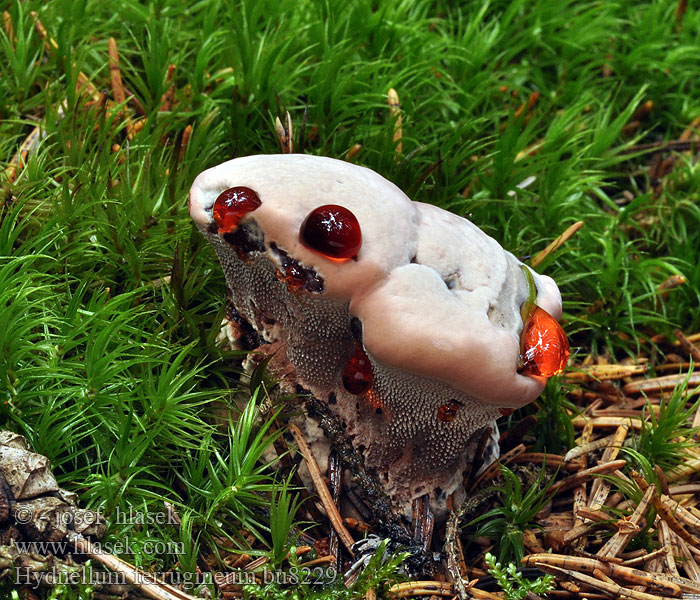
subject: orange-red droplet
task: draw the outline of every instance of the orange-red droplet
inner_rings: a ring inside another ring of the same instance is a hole
[[[230,233],[236,230],[240,221],[246,214],[255,210],[261,205],[261,201],[257,193],[253,190],[246,187],[240,186],[227,189],[218,196],[214,204],[212,214],[220,234]]]
[[[523,363],[518,373],[529,375],[535,375],[547,377],[561,373],[566,366],[570,353],[568,340],[560,324],[548,313],[540,307],[536,307],[525,325],[521,337],[522,359]]]
[[[366,400],[378,414],[385,414],[390,420],[390,416],[387,412],[386,408],[383,403],[381,399],[374,389],[370,388],[366,393],[364,397]]]
[[[352,212],[343,206],[335,205],[323,205],[313,210],[306,218],[300,227],[300,240],[302,244],[328,258],[337,259],[347,259],[356,256],[360,249],[362,242],[361,230],[358,220]]]
[[[290,291],[298,291],[302,289],[305,283],[304,273],[298,265],[294,264],[288,264],[285,268],[284,276],[283,279]]]
[[[343,384],[346,390],[352,394],[357,395],[366,393],[371,388],[373,381],[373,375],[371,363],[361,345],[357,344],[353,355],[343,370],[342,379]]]
[[[510,407],[503,407],[498,409],[501,415],[504,416],[508,416],[514,412],[516,408]]]
[[[459,403],[453,400],[450,400],[438,409],[438,419],[443,422],[450,422],[454,420],[457,415],[457,411],[459,407]]]

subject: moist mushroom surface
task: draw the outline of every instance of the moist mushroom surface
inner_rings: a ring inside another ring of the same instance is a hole
[[[532,369],[518,373],[524,355],[552,357],[551,363],[564,366],[569,348],[557,322],[561,315],[561,295],[552,279],[532,272],[537,309],[537,326],[550,332],[530,327],[526,343],[539,345],[535,350],[522,347],[523,315],[520,308],[533,294],[522,263],[468,220],[428,204],[411,201],[399,188],[369,169],[329,158],[293,154],[249,156],[232,160],[200,173],[190,191],[190,214],[219,257],[239,320],[258,334],[261,346],[275,347],[277,368],[285,372],[288,387],[308,390],[342,421],[347,436],[362,454],[366,469],[377,476],[397,508],[407,513],[413,499],[428,493],[434,512],[443,512],[446,496],[460,489],[473,435],[507,409],[524,405],[539,396],[547,379]],[[322,465],[327,446],[320,439],[314,448]],[[541,343],[551,338],[560,341],[559,346]]]

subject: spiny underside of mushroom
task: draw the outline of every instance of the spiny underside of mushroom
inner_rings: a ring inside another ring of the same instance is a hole
[[[303,388],[320,400],[343,424],[347,436],[400,512],[410,514],[411,501],[428,493],[434,513],[444,514],[446,498],[454,492],[463,497],[462,474],[469,459],[470,438],[506,411],[527,404],[541,393],[548,373],[522,367],[523,303],[533,294],[521,262],[469,221],[428,204],[412,201],[393,184],[367,168],[324,157],[288,154],[240,157],[202,172],[190,189],[190,215],[218,254],[241,329],[265,348],[274,348],[276,365],[296,389]],[[552,279],[532,273],[538,307],[553,328],[561,313],[561,297]],[[323,465],[328,446],[320,441],[313,448]],[[553,343],[566,343],[559,327]],[[559,348],[558,362],[565,362],[564,350]]]

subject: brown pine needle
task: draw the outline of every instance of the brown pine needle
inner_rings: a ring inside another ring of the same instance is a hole
[[[581,524],[576,525],[567,531],[563,536],[563,542],[567,545],[590,533],[594,530],[599,528],[603,525],[601,522],[591,523],[582,522]]]
[[[627,424],[634,429],[641,429],[641,415],[633,417],[599,416],[593,417],[588,417],[584,415],[578,415],[572,419],[573,426],[578,428],[583,427],[586,423],[590,422],[594,428],[603,428],[618,427],[622,424]]]
[[[291,116],[289,112],[285,110],[286,126],[286,130],[288,133],[288,145],[289,149],[288,153],[292,154],[294,152],[293,129],[293,125]]]
[[[36,30],[40,37],[44,42],[46,49],[51,53],[55,52],[58,48],[58,45],[56,41],[48,35],[48,33],[39,18],[38,12],[32,11],[30,15],[34,21]]]
[[[593,558],[543,553],[541,554],[534,554],[524,557],[522,562],[524,566],[552,567],[575,571],[579,573],[592,574],[596,569],[611,579],[619,579],[631,585],[642,585],[655,588],[660,592],[671,596],[678,595],[682,591],[693,591],[694,586],[691,581],[689,589],[686,584],[677,583],[661,573],[649,573],[645,571]]]
[[[574,516],[573,527],[581,526],[584,522],[583,518],[579,513],[582,508],[585,508],[587,497],[587,483],[583,482],[575,487],[573,494],[573,512]],[[581,437],[581,444],[580,449],[584,449],[591,444],[590,440],[593,432],[593,427],[588,423],[583,429]],[[575,457],[569,457],[572,451],[569,451],[565,457],[565,461],[572,460],[578,456],[582,456],[581,460],[584,468],[588,467],[588,461],[587,452],[590,450],[586,450]],[[577,541],[574,548],[578,550],[584,550],[586,542],[584,538]],[[598,447],[602,447],[608,444],[604,444]]]
[[[588,504],[588,508],[593,511],[599,511],[604,505],[610,491],[611,485],[610,483],[601,479],[595,479],[591,487],[590,498]]]
[[[698,146],[698,140],[678,140],[672,140],[639,144],[621,150],[620,154],[626,155],[652,151],[682,151],[691,150]]]
[[[700,116],[696,116],[692,121],[679,137],[679,141],[685,142],[690,141],[693,136],[697,134],[700,127]]]
[[[626,521],[631,527],[625,531],[621,529],[608,540],[598,552],[597,556],[603,558],[617,557],[621,553],[637,532],[633,529],[638,528],[647,511],[649,505],[655,493],[655,485],[650,485],[647,489],[642,499],[635,509],[631,516]]]
[[[676,288],[680,286],[685,284],[687,281],[686,277],[682,275],[672,275],[658,285],[657,290],[661,292],[665,292]]]
[[[95,549],[89,541],[79,534],[70,531],[69,535],[79,553],[93,559],[109,569],[122,575],[126,581],[134,585],[145,595],[155,600],[200,600],[195,597],[180,590],[173,586],[158,580],[156,576],[137,568],[125,561],[100,549]]]
[[[653,100],[648,100],[643,103],[637,109],[633,114],[629,120],[639,120],[643,118],[653,110],[654,104]]]
[[[578,231],[583,227],[585,221],[578,221],[569,227],[543,250],[534,257],[531,261],[531,265],[534,269],[541,264],[548,256],[557,250]]]
[[[13,24],[11,14],[7,11],[3,11],[3,28],[8,39],[11,45],[15,40]]]
[[[674,578],[678,579],[680,576],[675,560],[676,549],[673,543],[671,530],[666,522],[662,520],[663,521],[658,522],[657,533],[660,546],[666,549],[664,559],[666,563],[667,569]]]
[[[418,595],[429,595],[452,596],[456,593],[451,583],[434,581],[413,581],[403,583],[395,584],[389,588],[388,593],[390,597],[400,598]]]
[[[606,582],[610,584],[615,584],[614,580],[613,580],[606,575],[599,569],[595,568],[593,572],[594,577],[595,577],[600,580]]]
[[[514,162],[518,162],[524,158],[536,155],[540,148],[544,146],[547,140],[538,140],[538,141],[528,146],[522,150],[517,153],[514,159]]]
[[[470,490],[471,493],[480,485],[482,481],[487,481],[493,479],[499,475],[501,471],[501,465],[506,465],[513,461],[516,457],[525,452],[525,447],[522,443],[504,454],[498,459],[489,465],[474,482]]]
[[[325,555],[327,556],[322,556],[297,565],[301,568],[308,567],[317,565],[334,564],[336,560],[335,556],[329,555]]]
[[[574,371],[567,373],[564,377],[569,381],[578,381],[582,382],[594,380],[595,381],[607,381],[618,380],[644,373],[647,369],[647,365],[627,365],[613,364],[611,365],[593,365],[582,367]]]
[[[6,175],[8,183],[13,183],[16,179],[18,175],[25,167],[30,153],[37,149],[41,136],[41,131],[39,127],[35,127],[25,139],[22,143],[6,169]]]
[[[671,391],[678,385],[685,380],[687,376],[683,374],[671,375],[654,378],[628,383],[623,388],[623,392],[627,395],[631,395],[643,393],[646,394],[654,394],[665,391]],[[688,388],[691,389],[700,385],[700,373],[692,373],[688,379]]]
[[[31,11],[30,15],[33,19],[35,23],[35,28],[41,38],[44,42],[46,49],[52,54],[58,50],[58,43],[50,36],[40,20],[37,11]],[[82,71],[77,74],[76,91],[85,90],[94,102],[99,102],[100,98],[100,93],[96,87]]]
[[[633,600],[664,600],[668,596],[660,596],[623,587],[615,583],[607,583],[589,575],[585,575],[576,571],[568,569],[564,569],[551,565],[547,565],[538,562],[535,566],[546,572],[556,575],[565,575],[579,582],[612,595],[617,598],[629,598]]]
[[[680,344],[683,349],[690,355],[696,363],[700,363],[700,349],[694,344],[684,335],[682,331],[677,329],[674,331],[674,335]]]
[[[627,436],[629,429],[629,424],[623,423],[618,428],[614,435],[611,443],[605,450],[602,457],[602,462],[607,462],[615,460]]]
[[[540,92],[534,91],[529,94],[527,102],[522,104],[514,114],[514,118],[517,119],[524,113],[528,114],[532,111],[540,96]]]
[[[565,461],[570,461],[596,450],[609,446],[616,434],[613,434],[575,447],[568,451],[564,458]]]
[[[346,547],[351,556],[355,557],[352,548],[354,541],[348,530],[344,525],[337,507],[333,501],[329,490],[325,481],[321,475],[318,464],[307,442],[302,433],[297,426],[293,424],[289,424],[289,430],[293,437],[297,446],[305,461],[309,472],[319,497],[325,509],[331,524],[340,539]]]
[[[256,559],[248,563],[244,568],[247,571],[253,571],[267,563],[269,559],[267,556],[261,556]]]
[[[608,474],[620,469],[626,465],[626,460],[620,459],[611,462],[593,466],[587,469],[583,470],[568,477],[559,482],[552,487],[550,494],[552,496],[577,486],[582,482],[587,480],[595,475]]]
[[[691,580],[696,583],[700,583],[700,567],[696,561],[690,548],[686,542],[674,534],[676,540],[674,540],[679,551],[680,557],[683,559],[682,564],[683,569]]]
[[[121,105],[125,101],[126,97],[123,86],[119,64],[119,59],[116,41],[113,37],[110,37],[108,43],[109,65],[113,97],[116,103]]]
[[[641,550],[644,554],[626,560],[620,565],[630,567],[650,561],[664,554],[666,549],[660,548],[652,552],[647,553],[645,550]]]
[[[654,503],[658,513],[659,518],[662,520],[662,525],[666,525],[681,538],[689,544],[697,548],[700,547],[700,539],[688,531],[681,522],[665,503],[661,502],[658,497],[654,497]]]
[[[366,523],[351,517],[347,517],[342,520],[345,526],[361,533],[371,533],[372,529],[370,525]]]
[[[527,464],[531,463],[540,466],[544,464],[548,467],[555,468],[560,468],[566,471],[580,471],[583,467],[583,463],[576,461],[566,461],[564,457],[560,455],[530,452],[521,454],[513,458],[512,464]]]
[[[174,73],[176,69],[176,65],[172,64],[169,64],[166,79],[166,85],[170,84],[161,98],[161,105],[159,109],[160,112],[167,112],[171,111],[173,103],[175,88],[175,83],[173,80]]]
[[[184,130],[182,136],[180,143],[180,147],[178,156],[178,160],[180,163],[183,161],[187,146],[193,129],[191,124],[188,124]]]
[[[601,459],[601,463],[608,463],[616,458],[627,436],[629,429],[629,425],[625,423],[619,425],[610,443],[604,451]],[[588,505],[590,509],[595,510],[602,508],[608,496],[611,485],[602,479],[596,479],[593,483],[591,487],[590,497]]]
[[[293,135],[293,123],[289,112],[285,110],[285,124],[283,124],[279,117],[275,117],[275,127],[282,154],[291,154],[294,152]]]
[[[581,507],[578,513],[580,517],[591,521],[596,523],[607,522],[613,521],[614,519],[610,514],[602,510],[596,510],[585,506]]]
[[[663,493],[658,500],[682,523],[696,532],[700,533],[700,519],[682,505]]]
[[[357,154],[358,154],[362,147],[362,145],[358,143],[356,143],[349,149],[345,156],[345,160],[348,162],[352,162]]]
[[[392,88],[388,90],[387,97],[390,117],[394,119],[394,132],[393,137],[395,157],[397,161],[402,151],[402,117],[399,96],[395,89]]]

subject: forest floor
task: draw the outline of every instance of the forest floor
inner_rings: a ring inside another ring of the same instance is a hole
[[[697,59],[700,11],[684,2],[443,2],[439,0],[241,0],[117,2],[5,0],[0,9],[0,424],[49,461],[58,486],[78,495],[67,500],[105,518],[101,553],[83,536],[62,551],[21,553],[9,542],[23,531],[14,483],[0,481],[0,592],[12,598],[139,598],[213,597],[325,598],[390,596],[503,598],[548,597],[649,599],[700,595],[700,447],[697,443],[700,340],[700,63]],[[441,566],[417,580],[401,570],[401,547],[374,553],[368,569],[347,573],[351,555],[339,540],[360,541],[372,526],[357,520],[309,527],[318,510],[288,475],[263,460],[271,444],[290,442],[273,418],[258,424],[270,390],[242,376],[240,355],[217,342],[227,288],[214,253],[188,218],[187,191],[198,172],[233,157],[289,150],[288,133],[296,152],[334,157],[371,167],[416,199],[465,215],[520,259],[557,280],[564,300],[562,324],[571,341],[571,359],[564,374],[551,378],[541,399],[500,420],[502,457],[477,478],[478,463],[465,478],[473,500],[433,530],[419,513],[410,526],[424,550],[443,552]],[[120,585],[81,579],[85,564],[132,576]],[[31,573],[78,573],[75,580],[18,579],[18,565]],[[133,571],[167,574],[171,583],[146,586]],[[245,406],[229,424],[214,417]]]

